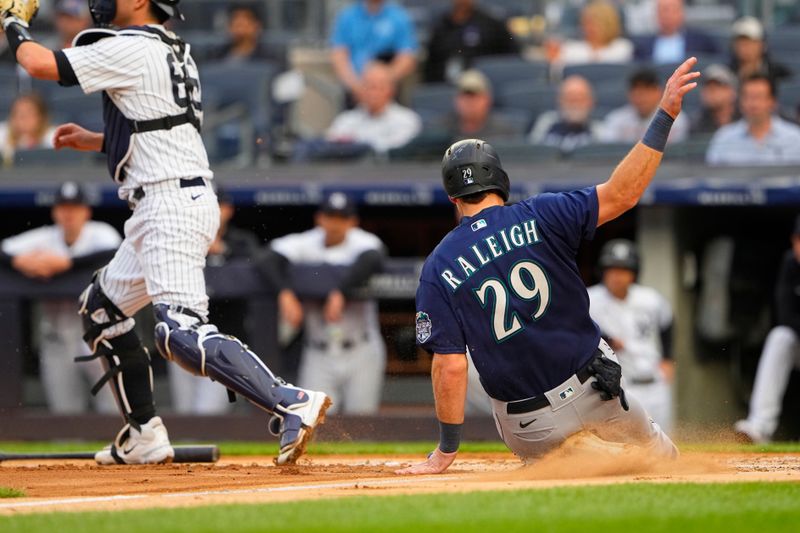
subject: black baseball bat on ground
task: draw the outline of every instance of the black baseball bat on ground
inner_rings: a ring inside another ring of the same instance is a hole
[[[172,463],[213,463],[218,461],[219,457],[219,448],[215,445],[207,446],[174,446],[175,456]],[[95,452],[44,452],[22,453],[10,453],[0,452],[0,462],[14,460],[56,460],[60,459],[69,460],[94,459]]]

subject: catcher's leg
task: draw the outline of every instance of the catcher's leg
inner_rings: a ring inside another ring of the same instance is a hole
[[[190,310],[159,303],[154,305],[156,321],[155,335],[157,348],[163,357],[178,364],[192,374],[206,376],[248,399],[252,403],[275,416],[275,423],[270,423],[270,429],[280,435],[280,454],[276,460],[277,464],[290,464],[295,462],[302,454],[316,426],[324,420],[325,413],[331,402],[326,394],[295,387],[274,376],[262,361],[240,341],[234,337],[219,333],[216,327],[206,322],[204,318]]]
[[[131,464],[168,462],[175,456],[165,428],[156,413],[153,398],[153,379],[149,354],[134,331],[135,321],[112,302],[105,292],[101,283],[105,270],[95,273],[93,280],[80,297],[80,310],[85,332],[84,338],[94,354],[76,359],[80,361],[100,359],[106,369],[106,373],[91,391],[94,395],[108,382],[126,423],[111,445],[97,454],[95,459],[102,464],[126,463]]]

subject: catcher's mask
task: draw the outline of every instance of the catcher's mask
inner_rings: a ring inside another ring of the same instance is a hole
[[[111,26],[116,17],[117,5],[117,0],[88,0],[90,12],[95,25],[99,27],[104,27]],[[153,5],[169,17],[175,17],[183,20],[184,18],[178,7],[179,0],[150,0]]]

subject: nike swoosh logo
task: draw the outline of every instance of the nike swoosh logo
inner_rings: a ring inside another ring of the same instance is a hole
[[[531,424],[537,420],[535,417],[535,419],[528,421],[530,422],[524,423],[520,421],[519,424],[520,428],[526,428]]]
[[[123,449],[123,453],[126,455],[131,453],[137,446],[137,444],[133,444],[130,448],[127,449]]]
[[[203,196],[204,193],[201,193],[197,195],[192,195],[191,198],[193,200],[195,200],[202,196]]]

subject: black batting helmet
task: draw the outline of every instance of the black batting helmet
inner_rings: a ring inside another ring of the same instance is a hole
[[[442,164],[442,174],[445,191],[452,198],[458,198],[485,191],[496,191],[506,202],[509,197],[510,184],[508,176],[503,169],[497,152],[490,144],[478,139],[467,139],[455,143],[448,148],[444,156]]]
[[[640,266],[639,256],[636,250],[634,243],[625,239],[614,239],[606,243],[601,250],[599,261],[599,269],[604,270],[610,268],[621,268],[630,270],[638,274]]]

